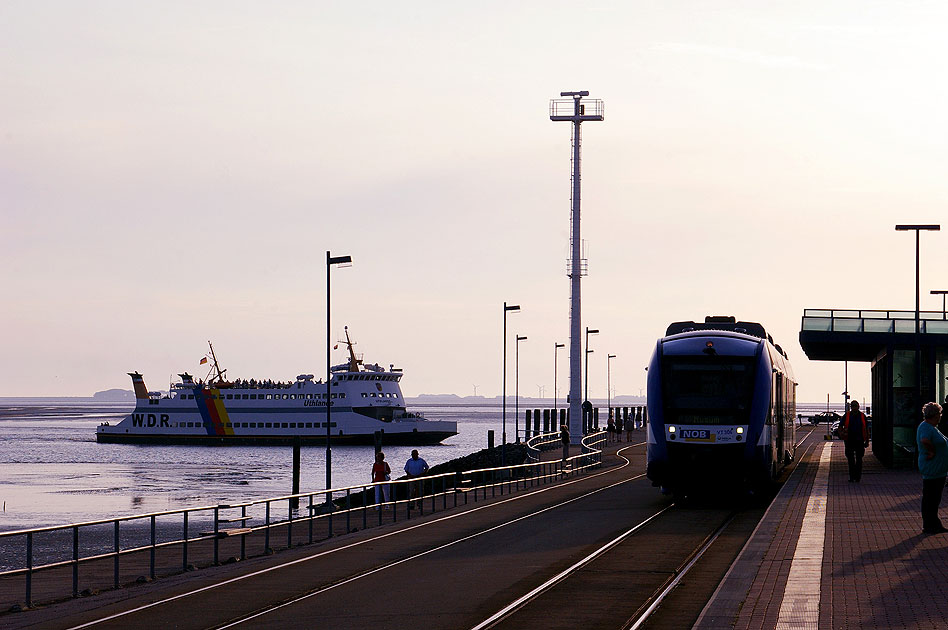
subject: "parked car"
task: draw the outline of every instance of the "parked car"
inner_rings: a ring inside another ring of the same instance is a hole
[[[823,424],[831,424],[842,419],[840,415],[834,412],[828,411],[824,411],[810,417],[809,422],[814,425]]]

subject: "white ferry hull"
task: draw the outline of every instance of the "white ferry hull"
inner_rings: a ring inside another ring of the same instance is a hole
[[[295,383],[262,387],[215,387],[191,382],[175,385],[168,396],[149,395],[140,374],[131,374],[137,397],[136,409],[116,425],[102,424],[97,428],[96,439],[102,443],[220,445],[271,445],[292,444],[298,440],[304,444],[325,444],[327,431],[327,400],[331,400],[330,431],[332,444],[374,444],[376,432],[381,432],[382,443],[388,445],[426,445],[438,443],[458,433],[456,422],[429,420],[406,411],[399,385],[401,372],[379,370],[333,373],[330,396],[324,383],[313,383],[310,376],[300,377]]]

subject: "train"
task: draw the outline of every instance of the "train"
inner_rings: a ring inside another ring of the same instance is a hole
[[[647,370],[647,478],[664,493],[686,496],[713,489],[729,489],[753,492],[772,486],[783,468],[793,461],[796,448],[796,384],[787,353],[775,342],[760,323],[735,320],[735,316],[707,316],[703,322],[685,321],[672,323],[657,343]]]

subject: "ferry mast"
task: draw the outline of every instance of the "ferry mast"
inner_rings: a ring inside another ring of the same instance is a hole
[[[588,91],[560,92],[560,97],[570,97],[550,100],[550,120],[555,121],[568,121],[573,123],[572,148],[570,258],[567,265],[567,275],[570,279],[570,335],[569,352],[570,374],[569,399],[569,427],[572,444],[577,444],[581,441],[583,424],[582,418],[581,347],[582,332],[581,319],[581,277],[587,273],[587,261],[582,256],[582,246],[580,224],[581,122],[604,120],[604,105],[602,100],[596,99],[582,100],[589,95]]]

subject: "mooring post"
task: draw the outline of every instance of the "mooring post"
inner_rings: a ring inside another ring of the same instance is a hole
[[[301,440],[300,436],[295,436],[293,443],[293,470],[292,493],[293,495],[297,495],[300,490],[300,470]],[[299,508],[299,497],[295,497],[290,500],[290,507],[295,510]]]
[[[492,430],[488,430],[488,449],[493,449],[494,447],[494,431]]]

